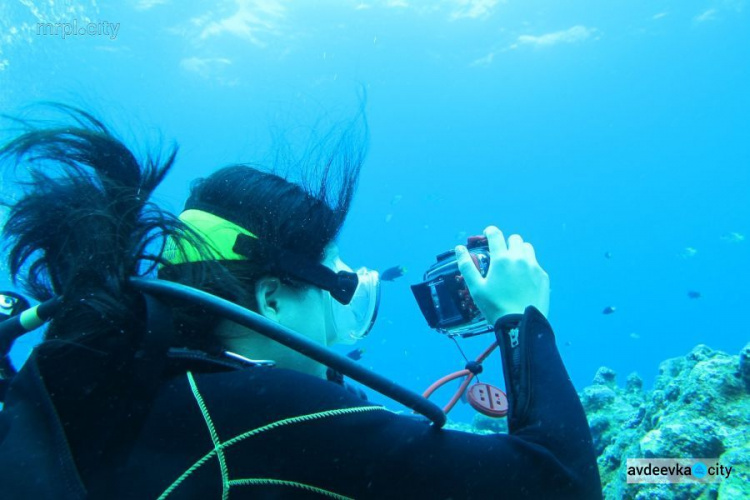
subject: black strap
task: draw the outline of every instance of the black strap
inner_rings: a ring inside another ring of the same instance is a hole
[[[167,353],[172,345],[175,336],[174,327],[174,321],[172,309],[159,299],[152,295],[143,293],[145,302],[147,318],[146,328],[141,343],[141,348],[136,352],[134,369],[136,382],[143,390],[154,391],[159,384],[155,383],[164,371],[167,361]]]
[[[163,302],[152,295],[143,293],[147,315],[146,328],[133,361],[131,379],[123,396],[127,410],[118,415],[109,415],[110,421],[106,423],[115,430],[104,447],[103,461],[96,481],[92,484],[87,484],[90,498],[107,498],[115,495],[110,489],[116,484],[115,477],[118,470],[125,466],[152,407],[154,399],[162,384],[160,383],[168,362],[167,353],[174,338],[174,329],[172,309]]]
[[[264,247],[264,255],[273,256],[274,263],[278,269],[287,273],[293,277],[328,291],[334,299],[345,305],[350,303],[360,280],[355,272],[341,271],[336,272],[325,266],[306,257],[279,247],[271,246],[269,244],[243,234],[239,234],[232,249],[237,254],[250,257],[254,247]]]

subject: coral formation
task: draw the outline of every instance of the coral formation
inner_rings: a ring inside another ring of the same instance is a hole
[[[583,389],[579,395],[589,420],[606,499],[642,500],[651,499],[667,500],[687,498],[730,500],[750,497],[750,343],[737,355],[730,355],[699,344],[686,356],[662,361],[653,389],[645,392],[642,379],[635,373],[628,375],[623,388],[617,385],[615,371],[604,366],[598,370],[591,385]],[[714,483],[648,484],[628,484],[626,480],[627,458],[694,458],[717,459],[720,464],[733,468],[729,477]],[[507,421],[477,415],[472,425],[451,423],[449,428],[480,433],[507,433]]]
[[[686,498],[725,499],[750,498],[750,343],[736,357],[700,344],[684,357],[667,360],[661,363],[653,390],[644,392],[642,380],[635,374],[628,376],[624,389],[617,386],[614,372],[605,366],[598,371],[591,386],[585,388],[580,395],[591,427],[606,499],[669,499]],[[665,484],[626,484],[626,458],[711,458],[734,468],[729,477],[717,483]]]

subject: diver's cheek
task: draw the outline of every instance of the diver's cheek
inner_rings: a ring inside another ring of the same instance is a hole
[[[330,294],[319,289],[315,289],[307,297],[301,312],[300,318],[301,322],[299,331],[311,340],[323,346],[328,346],[335,343],[335,331],[329,326],[333,323],[329,313],[330,305]]]
[[[334,327],[333,320],[332,308],[330,304],[326,304],[324,310],[324,322],[323,322],[326,339],[326,346],[332,346],[338,343],[337,334]]]
[[[321,311],[319,324],[323,331],[323,338],[324,336],[326,346],[334,346],[337,342],[337,336],[334,328],[332,306],[331,301],[333,300],[328,292],[326,292],[325,296],[321,302]]]

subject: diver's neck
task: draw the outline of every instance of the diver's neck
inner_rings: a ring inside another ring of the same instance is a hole
[[[325,379],[327,370],[325,366],[279,343],[252,330],[225,320],[217,328],[217,336],[223,340],[224,348],[229,351],[251,359],[262,360],[273,360],[276,368],[290,369],[316,377]]]

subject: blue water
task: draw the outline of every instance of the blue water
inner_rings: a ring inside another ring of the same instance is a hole
[[[340,242],[346,262],[380,269],[399,264],[410,270],[403,280],[385,284],[380,319],[366,342],[363,363],[417,391],[464,364],[453,343],[426,327],[406,286],[419,280],[436,255],[492,223],[533,243],[552,282],[551,318],[568,371],[579,389],[589,383],[598,366],[609,365],[623,377],[635,370],[650,384],[662,359],[683,355],[698,343],[735,353],[750,339],[746,318],[750,296],[750,203],[750,7],[745,0],[625,1],[610,2],[509,0],[288,2],[267,0],[214,2],[141,0],[125,2],[5,2],[0,5],[0,110],[13,114],[40,100],[57,100],[88,108],[136,144],[180,143],[179,164],[159,193],[161,202],[178,211],[190,180],[234,161],[269,163],[281,136],[299,150],[314,128],[323,131],[356,115],[364,88],[371,141],[359,192]],[[37,35],[37,22],[89,22],[118,24],[118,31],[92,36]],[[463,343],[468,353],[475,356],[489,339],[482,338]],[[13,357],[19,362],[28,351],[29,341],[19,343]],[[501,382],[497,365],[482,380]],[[464,405],[454,415],[467,421],[473,414]],[[602,315],[606,306],[616,306],[615,314]],[[687,298],[690,290],[701,292],[700,299]]]

